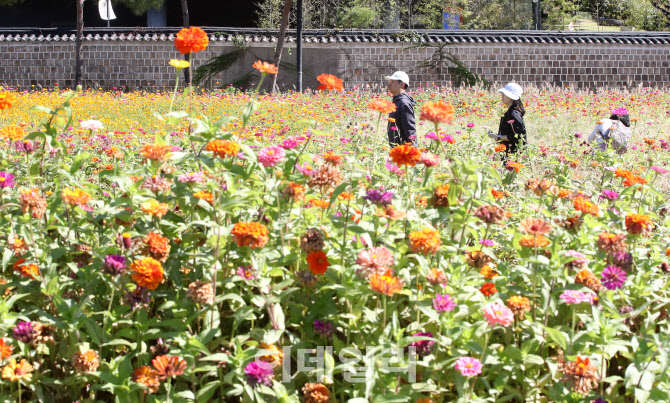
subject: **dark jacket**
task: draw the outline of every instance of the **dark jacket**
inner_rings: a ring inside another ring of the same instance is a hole
[[[410,142],[416,145],[416,132],[414,107],[416,103],[407,93],[403,93],[394,96],[392,101],[396,106],[396,111],[389,114],[389,118],[395,119],[395,122],[388,121],[387,133],[390,146],[393,147]],[[392,131],[392,127],[398,128]],[[413,140],[409,138],[413,135]]]
[[[502,142],[506,147],[507,153],[516,153],[519,144],[523,145],[527,145],[526,136],[526,130],[523,118],[520,112],[511,106],[501,118],[498,133],[501,136],[507,136],[508,140]]]

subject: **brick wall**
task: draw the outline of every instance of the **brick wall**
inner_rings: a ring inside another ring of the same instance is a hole
[[[492,82],[502,83],[514,80],[524,85],[567,85],[580,88],[592,88],[604,86],[670,85],[670,45],[608,44],[462,43],[443,48],[454,54],[473,72]],[[347,88],[366,86],[377,87],[384,84],[383,76],[397,70],[406,70],[414,83],[434,83],[440,85],[449,85],[453,78],[446,68],[417,68],[421,62],[436,56],[436,47],[416,48],[408,42],[382,43],[337,43],[309,43],[304,46],[305,86],[313,88],[317,83],[314,78],[321,73],[337,74],[344,80]],[[130,89],[152,89],[173,86],[175,70],[166,63],[172,58],[180,58],[171,41],[128,40],[124,41],[86,40],[84,44],[84,58],[83,79],[86,86],[109,88],[125,86]],[[0,85],[25,89],[34,86],[53,87],[57,84],[62,87],[72,87],[74,83],[74,41],[53,41],[21,40],[0,42]],[[268,60],[272,58],[274,44],[251,42],[249,55],[227,72],[216,77],[214,81],[224,85],[252,70],[250,66],[256,56]],[[230,42],[211,42],[209,48],[195,55],[194,67],[231,49]],[[293,88],[294,73],[284,71],[279,81],[283,88]],[[282,60],[295,64],[295,43],[288,43]]]
[[[670,85],[670,46],[664,45],[643,46],[639,45],[618,45],[508,44],[460,44],[443,49],[452,53],[473,72],[494,83],[502,83],[513,81],[526,85],[542,86],[547,84],[585,88],[593,88],[605,86],[626,87],[640,85]],[[442,86],[449,85],[453,77],[446,68],[418,68],[421,62],[438,56],[438,48],[419,48],[394,44],[343,46],[340,51],[339,70],[344,80],[350,85],[373,86],[383,84],[382,76],[397,69],[409,72],[411,81],[419,83],[434,83]]]

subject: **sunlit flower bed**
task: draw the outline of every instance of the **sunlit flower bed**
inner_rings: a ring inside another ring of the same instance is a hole
[[[161,401],[450,402],[454,401],[621,402],[670,401],[668,290],[670,242],[667,222],[668,92],[651,90],[589,94],[562,89],[526,91],[529,148],[501,167],[501,150],[486,137],[483,125],[496,129],[502,111],[497,93],[489,90],[450,91],[423,85],[411,93],[416,98],[420,149],[407,145],[389,149],[385,135],[387,105],[366,91],[339,92],[341,83],[333,76],[323,79],[323,93],[263,95],[225,90],[184,95],[112,92],[0,92],[0,211],[0,243],[3,248],[0,322],[1,394],[2,401]],[[627,154],[600,153],[583,143],[596,121],[618,106],[626,106],[635,120],[634,141]],[[264,77],[273,70],[259,64]]]

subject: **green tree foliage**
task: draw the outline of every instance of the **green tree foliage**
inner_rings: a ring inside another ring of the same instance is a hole
[[[0,7],[10,7],[21,3],[25,1],[26,0],[0,0]]]

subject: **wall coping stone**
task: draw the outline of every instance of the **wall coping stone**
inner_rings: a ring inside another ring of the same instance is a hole
[[[338,44],[420,43],[431,44],[457,44],[461,43],[492,44],[579,44],[602,45],[670,45],[670,32],[646,32],[548,31],[527,31],[465,30],[356,30],[322,29],[320,30],[303,30],[303,43]],[[84,28],[84,41],[151,41],[158,42],[173,41],[176,33],[182,28],[172,27],[156,28],[134,27],[99,28]],[[48,42],[53,41],[74,42],[76,38],[76,30],[71,28],[4,28],[0,29],[0,42]],[[212,27],[201,27],[209,34],[211,42],[228,43],[239,37],[250,43],[269,42],[277,42],[278,29]],[[297,34],[295,30],[291,29],[287,31],[286,43],[296,43]]]

